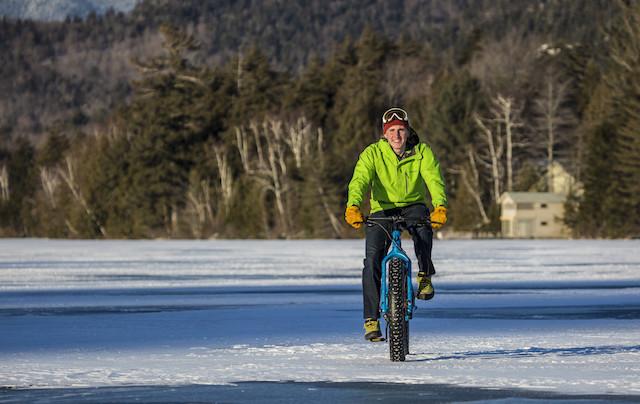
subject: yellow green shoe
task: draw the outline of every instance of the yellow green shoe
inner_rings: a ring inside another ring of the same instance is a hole
[[[374,342],[378,342],[383,340],[380,328],[378,319],[370,318],[366,319],[364,324],[365,334],[364,338],[369,341]]]
[[[431,280],[430,276],[423,272],[418,272],[418,289],[417,298],[423,300],[429,300],[433,298],[435,293]]]

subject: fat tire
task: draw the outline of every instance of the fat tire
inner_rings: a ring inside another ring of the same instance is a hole
[[[405,319],[405,324],[404,343],[404,350],[405,356],[409,354],[409,321],[406,321]]]
[[[406,266],[404,262],[397,258],[390,259],[388,275],[389,295],[389,313],[388,320],[390,357],[391,361],[404,361],[409,350],[408,331],[408,321],[406,320],[407,304]]]

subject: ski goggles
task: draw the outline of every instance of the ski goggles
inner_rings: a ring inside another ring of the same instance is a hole
[[[407,112],[400,108],[391,108],[384,112],[382,116],[382,120],[383,124],[389,123],[394,120],[406,121],[407,122],[409,121]]]

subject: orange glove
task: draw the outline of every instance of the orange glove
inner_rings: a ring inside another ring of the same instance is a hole
[[[359,229],[362,225],[364,221],[364,218],[358,206],[353,205],[346,208],[345,215],[345,219],[347,223],[356,229]]]
[[[447,221],[447,208],[443,206],[437,206],[434,210],[430,215],[431,225],[433,229],[440,229]]]

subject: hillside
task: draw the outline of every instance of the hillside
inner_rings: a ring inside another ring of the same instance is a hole
[[[0,17],[4,16],[11,18],[47,21],[62,21],[69,17],[75,17],[84,18],[91,13],[100,15],[105,13],[110,9],[122,12],[127,12],[132,10],[135,5],[139,0],[0,0]]]
[[[582,194],[574,190],[567,201],[565,222],[577,235],[615,237],[636,235],[640,226],[637,157],[639,150],[637,44],[640,40],[640,8],[633,2],[541,0],[519,1],[329,1],[183,1],[142,1],[129,13],[108,13],[54,22],[0,19],[0,92],[5,96],[0,99],[0,234],[56,237],[347,237],[355,235],[341,221],[345,191],[358,153],[380,135],[379,116],[391,103],[411,110],[411,125],[435,150],[446,178],[453,229],[498,234],[500,227],[498,200],[503,191],[546,191],[553,179],[547,169],[560,162],[585,187]],[[283,135],[305,138],[303,144]]]
[[[0,47],[6,58],[0,67],[0,91],[7,96],[0,101],[0,110],[4,111],[0,125],[0,136],[39,135],[53,126],[83,127],[87,122],[107,116],[113,107],[130,93],[129,81],[136,75],[130,58],[144,58],[160,52],[161,39],[157,29],[161,23],[168,22],[193,32],[201,43],[204,57],[209,64],[220,65],[244,50],[257,46],[278,69],[298,72],[314,57],[327,58],[344,40],[358,38],[367,25],[385,37],[396,39],[402,37],[428,47],[436,58],[453,54],[461,63],[484,37],[499,39],[512,30],[526,36],[545,36],[555,40],[591,42],[596,34],[593,28],[611,16],[613,8],[608,1],[467,1],[459,0],[448,2],[432,0],[421,2],[401,0],[354,1],[347,4],[341,1],[289,1],[285,2],[239,1],[186,1],[143,1],[129,14],[108,14],[83,20],[52,23],[0,20]],[[101,2],[86,0],[30,1],[4,0],[3,8],[21,8],[56,13],[73,8],[86,11],[99,4],[103,10],[106,6],[129,7],[132,1]]]

